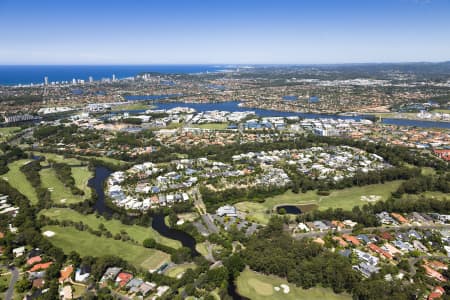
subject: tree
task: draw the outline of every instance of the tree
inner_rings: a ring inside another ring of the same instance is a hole
[[[157,244],[156,240],[152,238],[148,238],[143,241],[143,246],[147,248],[155,248]]]

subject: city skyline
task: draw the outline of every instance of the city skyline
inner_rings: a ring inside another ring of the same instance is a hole
[[[444,61],[449,60],[450,42],[445,36],[450,25],[450,3],[444,0],[424,1],[415,0],[375,1],[284,1],[280,2],[270,1],[233,1],[206,3],[199,1],[140,2],[136,1],[99,1],[92,3],[83,0],[71,3],[60,3],[50,0],[37,2],[0,0],[0,30],[3,45],[0,49],[0,64],[83,64],[88,65],[97,64],[309,64]]]

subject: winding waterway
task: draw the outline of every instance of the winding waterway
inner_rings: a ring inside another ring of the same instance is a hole
[[[183,246],[189,248],[194,257],[201,255],[196,249],[196,240],[189,234],[183,231],[168,227],[165,222],[163,214],[157,214],[152,216],[152,222],[151,226],[161,235],[168,238],[180,241]],[[109,207],[108,207],[105,201],[104,184],[105,180],[114,172],[109,169],[102,166],[95,167],[95,176],[88,181],[88,186],[92,187],[96,191],[97,199],[94,205],[94,209],[100,214],[113,215],[113,210]],[[231,279],[228,284],[228,294],[235,300],[245,300],[246,298],[239,295],[236,290],[236,285]]]
[[[352,119],[356,120],[367,119],[374,119],[375,117],[369,114],[365,115],[361,114],[359,115],[349,116],[334,114],[304,113],[280,111],[267,109],[249,108],[239,106],[240,101],[230,101],[214,103],[197,103],[175,102],[160,102],[159,99],[149,99],[154,101],[155,108],[167,110],[177,107],[187,107],[192,108],[199,112],[211,111],[216,110],[233,112],[254,111],[257,116],[264,117],[282,117],[297,116],[302,118],[321,119],[327,118],[328,119]],[[391,125],[405,126],[427,128],[441,128],[450,129],[450,122],[444,122],[424,120],[401,119],[393,118],[383,118],[380,123]],[[143,113],[147,110],[129,110],[121,112],[128,112],[131,114],[138,114]]]

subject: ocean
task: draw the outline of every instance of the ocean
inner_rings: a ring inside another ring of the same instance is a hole
[[[215,72],[227,69],[227,66],[221,65],[0,65],[0,85],[37,84],[43,83],[46,75],[48,78],[49,82],[64,81],[72,81],[73,78],[78,79],[82,79],[87,82],[91,75],[95,81],[104,78],[112,78],[113,73],[119,79],[134,76],[143,72],[155,72],[167,74],[173,73],[184,74],[196,73]]]

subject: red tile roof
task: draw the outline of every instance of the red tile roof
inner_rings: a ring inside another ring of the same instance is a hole
[[[34,272],[40,270],[44,270],[50,267],[52,263],[53,262],[46,262],[48,263],[43,263],[34,265],[29,271],[30,272]]]

